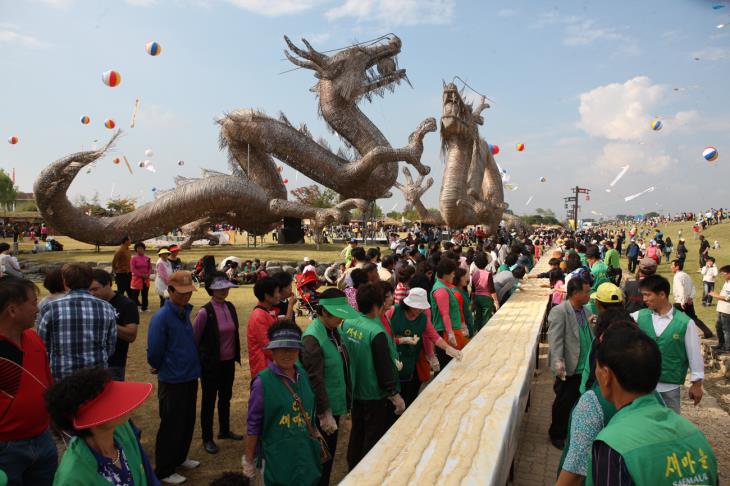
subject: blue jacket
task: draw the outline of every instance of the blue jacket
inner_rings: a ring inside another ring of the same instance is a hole
[[[147,357],[149,365],[153,368],[157,369],[159,381],[171,384],[182,383],[197,380],[201,372],[190,316],[193,306],[188,303],[182,311],[168,299],[164,305],[152,318],[148,331],[148,340]]]

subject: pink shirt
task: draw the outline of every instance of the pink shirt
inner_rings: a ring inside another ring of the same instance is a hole
[[[235,357],[235,325],[227,305],[224,303],[219,303],[211,301],[217,320],[219,335],[219,347],[220,361],[233,360]],[[201,308],[198,312],[193,323],[194,337],[198,346],[208,320],[207,312],[205,308]]]
[[[433,296],[442,319],[445,331],[449,333],[453,332],[451,323],[449,310],[450,308],[450,303],[449,292],[444,288],[439,288],[433,292]]]
[[[485,270],[478,269],[472,276],[471,281],[474,295],[486,296],[490,296],[496,292],[494,286],[492,274]]]
[[[151,262],[149,257],[142,255],[135,254],[131,259],[130,264],[132,274],[137,275],[143,277],[148,277],[151,273]]]

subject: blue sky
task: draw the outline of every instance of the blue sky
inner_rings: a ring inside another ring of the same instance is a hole
[[[20,144],[0,143],[0,168],[15,169],[20,190],[29,191],[39,171],[53,160],[101,142],[112,134],[102,123],[112,117],[126,132],[114,152],[89,173],[77,176],[71,195],[132,196],[143,202],[152,199],[152,188],[171,188],[174,175],[197,176],[201,167],[227,171],[227,154],[218,150],[217,115],[239,108],[259,108],[274,116],[282,110],[295,125],[305,122],[312,133],[336,143],[317,114],[313,73],[302,70],[279,74],[293,67],[283,58],[283,35],[308,38],[317,49],[330,50],[394,31],[404,43],[398,64],[407,70],[413,89],[406,84],[362,107],[395,147],[407,144],[407,136],[424,117],[440,117],[442,81],[458,75],[495,102],[486,113],[481,135],[502,149],[496,161],[507,170],[517,190],[505,192],[512,210],[525,214],[540,206],[564,214],[562,198],[576,183],[594,190],[584,209],[583,216],[641,213],[654,210],[675,211],[728,206],[723,180],[729,180],[730,134],[730,24],[730,5],[725,0],[508,2],[444,0],[121,0],[109,1],[58,0],[0,1],[0,138],[19,136]],[[423,162],[431,166],[436,182],[423,198],[427,206],[437,206],[441,167],[438,133],[427,135]],[[113,89],[101,84],[101,72],[113,68],[122,72],[122,85]],[[393,199],[377,201],[384,210],[403,209],[403,199],[395,188]],[[721,155],[715,164],[705,163],[701,153],[708,144],[717,147]],[[160,57],[147,56],[143,45],[152,39],[163,45]],[[137,168],[149,147],[156,174]],[[290,188],[310,182],[286,167]],[[625,164],[631,167],[609,194],[604,190]],[[136,97],[142,101],[135,129],[128,129]],[[111,159],[124,154],[134,166],[134,175]],[[652,186],[657,189],[627,203],[623,198]],[[665,127],[656,133],[648,126],[657,116]],[[92,118],[86,127],[79,120],[83,114]],[[517,153],[514,144],[525,143],[525,152]]]

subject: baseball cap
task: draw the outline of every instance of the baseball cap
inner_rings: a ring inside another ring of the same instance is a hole
[[[79,406],[73,418],[73,426],[77,429],[84,429],[104,424],[119,418],[131,412],[142,404],[152,392],[153,385],[149,383],[109,381],[105,386],[101,393],[91,400]]]
[[[186,293],[196,291],[195,285],[193,285],[191,272],[185,271],[180,270],[172,273],[168,282],[169,286],[174,288],[176,292],[182,293]]]
[[[425,289],[414,287],[409,292],[407,296],[403,299],[403,303],[412,308],[419,309],[426,309],[431,308],[427,298],[427,294]]]
[[[598,286],[597,291],[591,294],[591,298],[604,303],[620,303],[623,299],[621,289],[613,283],[607,282]]]
[[[320,298],[319,303],[325,310],[334,316],[344,319],[354,319],[360,317],[360,313],[350,306],[346,298],[347,297],[336,297],[332,298]]]
[[[158,251],[158,255],[169,254],[171,254],[171,252],[170,250],[166,248],[163,248]]]
[[[173,244],[169,246],[169,250],[171,253],[178,252],[180,251],[180,247],[176,244]]]
[[[263,348],[267,350],[287,348],[290,349],[303,349],[303,346],[301,342],[301,336],[295,331],[291,329],[279,329],[273,332],[271,341]]]
[[[357,239],[355,238],[351,238],[349,241],[349,243],[357,243]]]
[[[654,274],[656,272],[657,266],[656,261],[650,258],[644,258],[639,261],[639,270],[646,275]]]

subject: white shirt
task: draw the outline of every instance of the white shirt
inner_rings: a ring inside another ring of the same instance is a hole
[[[714,264],[712,267],[702,266],[701,273],[703,277],[703,282],[709,282],[714,283],[715,279],[718,274],[718,269]]]
[[[718,299],[717,302],[717,311],[726,314],[730,314],[730,302],[724,300]],[[730,297],[730,279],[724,283],[724,284],[720,292],[720,295],[725,298]]]
[[[694,299],[695,288],[691,278],[685,271],[679,271],[674,274],[673,283],[673,294],[675,303],[684,304]]]
[[[685,348],[688,358],[690,370],[690,381],[693,382],[704,378],[704,363],[701,352],[699,336],[694,321],[690,319],[687,326],[684,338],[685,344]],[[652,321],[655,333],[658,337],[665,331],[672,319],[675,309],[672,307],[666,314],[660,315],[652,311]],[[656,389],[659,392],[667,392],[676,389],[680,385],[658,382]],[[631,317],[638,322],[639,311],[631,313]]]

